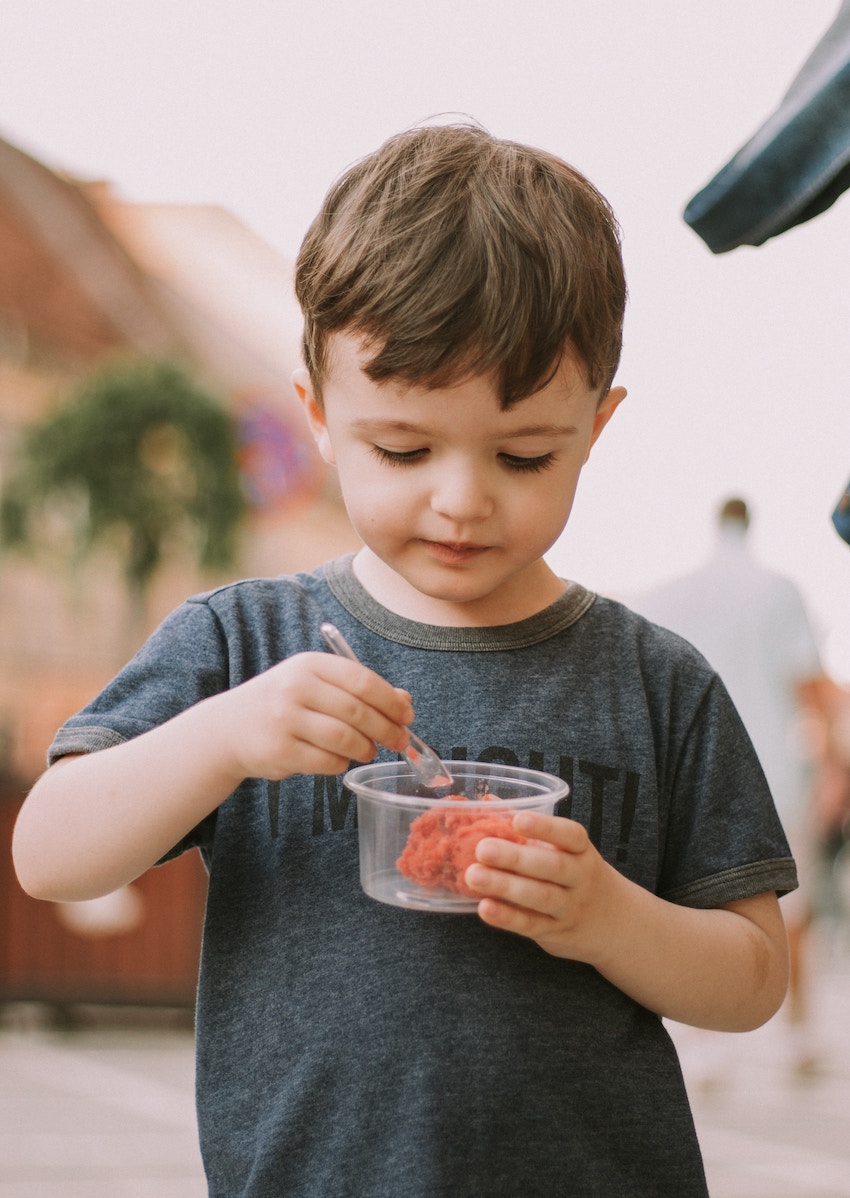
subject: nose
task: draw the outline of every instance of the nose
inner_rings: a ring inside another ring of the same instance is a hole
[[[433,485],[431,500],[432,510],[458,525],[486,518],[492,514],[494,506],[494,497],[485,471],[468,462],[460,462],[456,459],[441,470]]]

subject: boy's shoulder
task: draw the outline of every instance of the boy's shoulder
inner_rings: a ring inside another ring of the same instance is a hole
[[[605,636],[618,635],[635,643],[641,654],[648,662],[669,663],[686,666],[698,672],[713,674],[713,669],[701,652],[689,641],[682,636],[647,617],[620,600],[599,595],[593,609],[600,626],[600,630]]]
[[[724,703],[725,688],[716,670],[700,651],[682,636],[654,622],[620,601],[599,596],[591,611],[585,648],[596,665],[597,685],[603,691],[612,684],[625,693],[641,697],[659,716],[674,708],[679,712],[696,712],[707,699],[711,707],[716,702]]]
[[[331,598],[323,564],[311,572],[240,578],[189,596],[165,618],[142,648],[142,657],[156,657],[159,653],[190,652],[193,659],[200,660],[204,654],[253,662],[256,667],[307,648],[324,647],[318,629],[323,619],[334,618],[326,614]]]
[[[207,590],[192,594],[184,601],[189,605],[205,605],[218,608],[270,597],[276,598],[309,593],[325,584],[325,572],[329,563],[324,563],[312,571],[277,575],[245,577],[222,583]]]
[[[324,563],[313,570],[279,575],[245,577],[220,584],[208,590],[188,596],[179,610],[189,614],[204,608],[216,619],[226,624],[231,620],[250,622],[252,618],[265,619],[279,612],[291,620],[299,611],[314,609],[317,602],[321,604],[328,593],[327,570],[329,563]]]

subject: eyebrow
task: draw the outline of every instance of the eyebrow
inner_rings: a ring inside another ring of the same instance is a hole
[[[526,426],[509,432],[505,435],[512,438],[517,437],[531,437],[541,435],[569,435],[577,432],[577,427],[572,424],[567,425],[551,424],[539,424]]]
[[[352,422],[352,428],[355,432],[372,434],[394,432],[426,435],[431,432],[427,427],[402,420],[360,418]],[[500,433],[495,439],[509,439],[540,436],[563,436],[577,433],[576,425],[543,424],[534,424]]]

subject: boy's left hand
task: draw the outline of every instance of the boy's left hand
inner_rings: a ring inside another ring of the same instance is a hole
[[[479,916],[489,925],[534,939],[548,954],[591,963],[606,941],[606,930],[616,918],[622,876],[600,856],[582,825],[570,819],[525,812],[514,817],[514,829],[531,842],[522,845],[496,837],[483,839],[477,847],[477,862],[466,869],[465,883],[483,896],[478,908]]]
[[[477,913],[486,924],[529,938],[552,956],[584,962],[637,1002],[663,1018],[722,1031],[750,1031],[774,1015],[786,993],[788,961],[786,935],[776,895],[772,890],[710,908],[694,908],[667,901],[627,878],[601,857],[581,824],[561,817],[525,813],[514,816],[514,829],[529,840],[524,845],[497,838],[482,839],[476,848],[477,861],[464,872],[467,884],[481,896]]]

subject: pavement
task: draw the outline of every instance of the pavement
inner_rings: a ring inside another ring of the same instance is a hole
[[[90,1012],[73,1029],[60,1030],[50,1024],[43,1008],[20,1004],[0,1011],[0,1198],[203,1198],[206,1190],[197,1142],[193,1095],[193,1046],[190,1030],[163,1012],[158,1018]],[[670,1029],[681,1053],[713,1198],[850,1198],[850,934],[820,934],[813,947],[811,1030],[807,1046],[791,1041],[782,1012],[762,1030],[745,1035],[719,1036],[674,1026]]]
[[[711,1198],[850,1198],[850,929],[839,929],[838,933],[815,940],[810,949],[810,1015],[805,1038],[792,1035],[784,1010],[758,1031],[736,1036],[699,1032],[674,1025],[669,1028],[678,1047],[705,1163]]]

